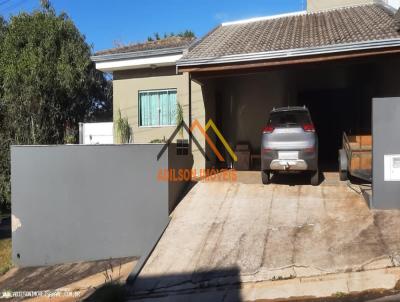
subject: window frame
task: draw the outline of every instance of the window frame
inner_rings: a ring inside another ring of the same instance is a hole
[[[181,156],[185,156],[189,155],[189,139],[177,139],[176,144],[176,155]]]
[[[170,92],[172,91],[176,93],[176,103],[178,103],[178,101],[177,94],[178,96],[177,88],[164,88],[162,89],[154,89],[138,90],[138,127],[141,128],[157,128],[172,127],[176,127],[176,122],[175,120],[174,124],[166,125],[159,125],[161,124],[155,125],[151,125],[147,126],[145,125],[141,125],[141,102],[140,95],[144,93],[159,92]],[[158,102],[160,102],[160,98],[158,98]],[[160,121],[160,116],[159,118],[159,123]]]

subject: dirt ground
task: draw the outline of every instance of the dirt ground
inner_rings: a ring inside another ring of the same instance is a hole
[[[273,184],[265,186],[260,183],[259,172],[240,173],[238,182],[199,182],[192,189],[175,210],[170,224],[147,262],[131,290],[133,296],[149,293],[162,294],[189,290],[213,285],[219,287],[237,283],[246,284],[257,282],[293,279],[341,273],[348,273],[389,268],[400,266],[400,211],[380,211],[370,210],[362,196],[349,187],[343,182],[339,182],[336,173],[326,174],[324,182],[320,186],[314,187],[302,182],[302,178],[292,178],[288,185],[279,179]]]
[[[34,291],[57,290],[79,291],[79,297],[67,297],[51,299],[51,301],[63,302],[72,301],[81,301],[82,298],[91,294],[97,288],[109,281],[124,282],[138,260],[132,257],[128,258],[124,258],[85,262],[65,264],[41,267],[13,268],[4,275],[0,277],[0,293],[7,290],[18,291]],[[31,301],[41,302],[39,301],[50,301],[49,298],[44,297],[42,298],[35,298]],[[18,301],[22,299],[12,299],[12,301]],[[26,299],[23,301],[30,301]]]

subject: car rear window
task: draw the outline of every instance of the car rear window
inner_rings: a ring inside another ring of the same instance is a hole
[[[270,117],[269,124],[274,127],[291,127],[302,126],[302,125],[311,123],[311,120],[308,112],[306,111],[283,111],[281,112],[275,112],[270,114]]]

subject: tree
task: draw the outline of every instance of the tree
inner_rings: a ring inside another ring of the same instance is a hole
[[[2,39],[5,33],[6,29],[6,22],[2,16],[0,16],[0,39]]]
[[[180,37],[190,38],[194,38],[196,37],[194,32],[190,30],[186,30],[183,32],[181,32],[177,35]]]
[[[98,91],[99,95],[92,104],[89,110],[85,119],[86,121],[95,122],[107,122],[112,121],[113,117],[112,118],[113,102],[113,86],[112,77],[106,73],[105,77],[105,81],[102,81],[100,89]]]
[[[90,59],[90,48],[71,20],[65,14],[57,15],[51,7],[46,6],[40,11],[36,11],[31,14],[23,13],[11,19],[4,39],[0,67],[0,73],[4,74],[3,85],[3,97],[7,111],[8,123],[13,133],[13,142],[28,144],[55,144],[63,142],[65,124],[76,125],[83,120],[95,101],[101,97],[101,88],[105,80],[100,72],[96,71],[93,63]]]
[[[10,200],[10,179],[9,160],[9,156],[8,147],[10,142],[8,129],[5,122],[6,114],[6,110],[5,103],[2,97],[3,75],[4,74],[0,73],[0,205],[4,204]],[[6,33],[7,27],[5,20],[0,16],[0,56],[2,52],[2,48],[4,37]]]
[[[94,64],[90,59],[91,49],[72,21],[65,13],[57,14],[49,2],[42,0],[42,9],[29,13],[24,13],[11,17],[8,23],[1,43],[0,62],[1,88],[0,94],[1,106],[1,135],[6,138],[7,143],[0,146],[0,170],[3,165],[9,167],[8,154],[8,144],[58,144],[63,143],[66,129],[78,129],[78,123],[95,116],[98,110],[103,111],[109,104],[110,100],[107,94],[110,89],[109,83],[102,73],[96,70]],[[9,169],[1,169],[0,174],[0,182],[9,177]],[[8,198],[6,194],[2,194],[0,185],[0,197],[3,201]]]

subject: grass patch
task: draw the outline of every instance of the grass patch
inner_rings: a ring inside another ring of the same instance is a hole
[[[12,239],[9,238],[5,239],[1,239],[0,242],[0,275],[4,274],[6,272],[12,267],[11,252],[12,251],[11,246],[11,240]]]
[[[337,292],[332,295],[333,296],[336,298],[342,298],[346,297],[346,294],[342,292]]]

